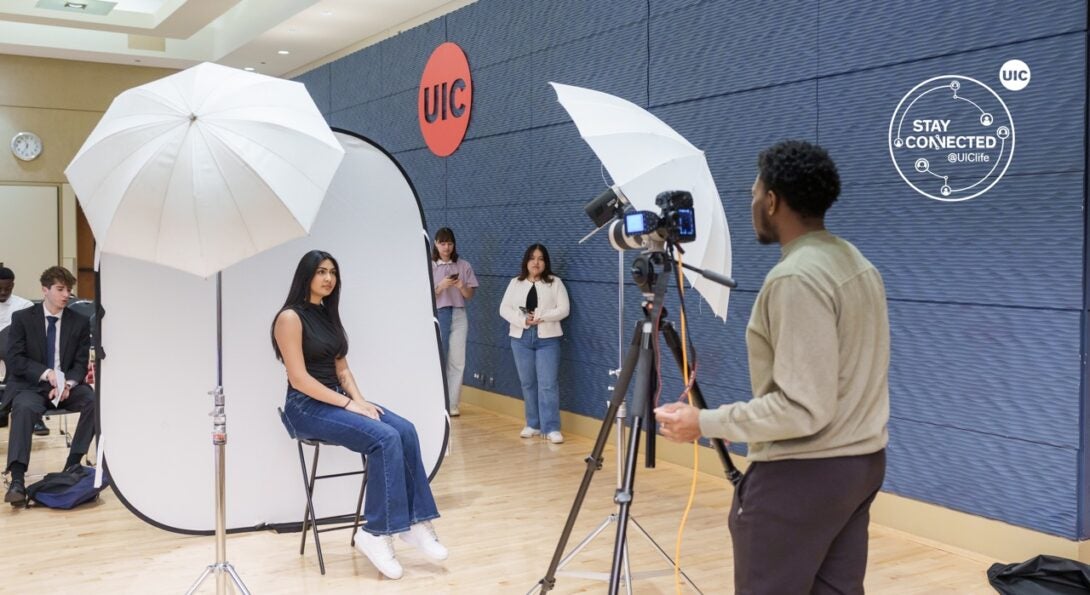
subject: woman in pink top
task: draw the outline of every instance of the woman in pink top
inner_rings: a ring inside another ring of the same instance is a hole
[[[465,307],[466,301],[472,298],[479,284],[472,267],[468,261],[459,257],[453,230],[444,226],[436,232],[432,253],[432,273],[435,301],[440,328],[448,388],[449,412],[451,416],[459,416],[460,393],[465,363],[465,353],[468,325]]]

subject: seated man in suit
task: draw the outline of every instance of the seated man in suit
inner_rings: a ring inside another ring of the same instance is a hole
[[[87,452],[94,434],[95,410],[94,391],[83,382],[86,375],[90,348],[89,318],[66,308],[76,278],[64,267],[50,267],[41,274],[43,302],[15,313],[12,318],[6,355],[8,371],[7,386],[2,400],[11,412],[7,469],[11,474],[11,482],[4,501],[14,504],[24,503],[26,496],[24,478],[29,461],[33,425],[48,409],[57,408],[81,412],[65,468],[77,464]],[[57,370],[63,374],[64,383],[58,382]]]
[[[9,326],[14,312],[31,307],[33,303],[13,293],[15,281],[15,274],[10,268],[4,267],[0,262],[0,334]],[[40,421],[35,424],[34,431],[35,435],[49,435],[49,429]],[[0,427],[6,427],[8,423],[8,411],[4,408],[0,408]],[[3,359],[3,346],[0,346],[0,368],[4,368]],[[5,371],[0,369],[0,378],[5,377]],[[3,334],[4,339],[6,342],[6,334]],[[0,391],[0,398],[2,398],[2,391]]]

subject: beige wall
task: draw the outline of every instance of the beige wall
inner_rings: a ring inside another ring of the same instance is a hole
[[[26,57],[0,54],[0,186],[50,185],[60,189],[63,198],[57,220],[32,223],[53,228],[43,230],[44,234],[59,233],[61,253],[57,263],[75,272],[77,267],[76,259],[75,201],[63,172],[117,94],[129,88],[167,76],[174,70]],[[27,162],[17,159],[10,151],[10,139],[19,131],[32,131],[42,138],[43,152],[37,159]],[[0,261],[22,262],[24,254],[0,254]],[[35,279],[40,271],[15,271],[18,277]],[[24,283],[16,289],[34,288]],[[12,215],[0,212],[0,218]]]
[[[124,90],[169,75],[173,70],[4,55],[0,55],[0,183],[20,183],[33,182],[59,185],[66,182],[63,171],[116,95]],[[11,138],[19,131],[35,131],[42,139],[44,148],[41,156],[34,161],[24,162],[15,158],[8,147]]]

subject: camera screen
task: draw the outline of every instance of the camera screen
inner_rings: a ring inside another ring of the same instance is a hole
[[[689,242],[695,240],[696,235],[694,209],[690,208],[680,208],[676,210],[677,216],[677,228],[680,242]]]
[[[652,231],[649,227],[643,212],[638,211],[625,215],[625,234],[631,236],[645,234]]]

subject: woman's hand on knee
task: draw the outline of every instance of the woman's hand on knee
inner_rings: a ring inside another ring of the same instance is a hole
[[[352,403],[347,406],[346,409],[355,413],[377,420],[381,414],[386,413],[379,407],[369,402],[353,400]]]

